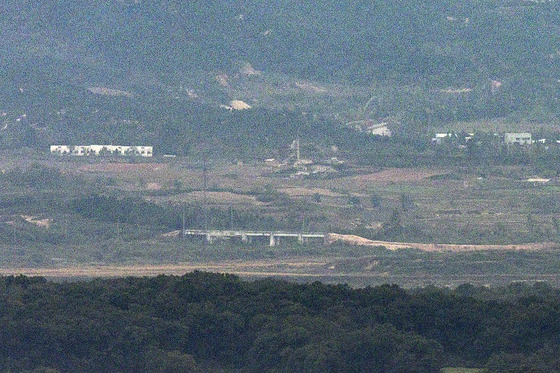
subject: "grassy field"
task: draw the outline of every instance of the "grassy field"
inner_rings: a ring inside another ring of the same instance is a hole
[[[209,228],[217,227],[273,230],[283,229],[355,234],[388,241],[479,244],[515,244],[533,242],[555,242],[560,240],[560,188],[554,180],[544,185],[536,185],[525,181],[532,173],[522,167],[467,169],[379,169],[370,167],[347,165],[343,171],[325,178],[291,178],[264,162],[242,163],[225,160],[208,163],[205,194],[203,166],[199,160],[185,158],[138,160],[56,157],[33,154],[0,155],[0,266],[27,268],[56,268],[86,265],[123,265],[221,262],[225,261],[278,260],[320,258],[326,263],[322,267],[302,265],[303,271],[270,267],[265,272],[293,278],[313,276],[362,285],[392,281],[411,285],[435,282],[442,284],[504,282],[515,280],[548,280],[556,283],[560,259],[555,251],[540,253],[466,253],[462,254],[389,252],[373,248],[342,245],[302,247],[288,243],[272,249],[264,245],[244,246],[219,241],[212,245],[166,237],[166,233],[180,228],[183,207],[189,217],[188,224],[203,226],[205,200]],[[130,220],[130,211],[107,212],[106,216],[89,217],[73,209],[73,202],[94,194],[146,202],[172,218],[165,220],[149,219],[152,212],[135,211],[139,218]],[[394,223],[398,215],[398,230],[387,230]]]
[[[441,373],[482,373],[486,371],[484,369],[470,368],[443,368],[441,371]]]
[[[240,164],[217,162],[209,166],[206,183],[207,192],[203,193],[203,172],[198,161],[186,159],[170,162],[131,163],[49,157],[31,160],[82,179],[82,190],[108,192],[121,196],[134,196],[162,205],[201,204],[205,199],[209,207],[247,211],[285,221],[306,223],[306,229],[324,231],[371,230],[371,234],[387,220],[395,210],[399,211],[402,226],[412,228],[407,231],[408,241],[479,244],[484,243],[518,243],[539,240],[555,240],[560,233],[556,219],[560,211],[560,189],[553,181],[548,185],[535,185],[524,180],[532,175],[522,168],[512,169],[389,169],[383,170],[349,167],[344,174],[326,179],[302,179],[276,176],[276,170],[262,163]],[[32,161],[2,157],[0,161],[0,168],[27,167]],[[268,191],[271,198],[263,199],[258,197]]]

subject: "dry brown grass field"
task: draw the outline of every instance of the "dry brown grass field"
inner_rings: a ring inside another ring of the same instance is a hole
[[[485,169],[484,174],[475,169],[410,168],[398,169],[384,169],[350,166],[347,173],[326,178],[292,178],[278,174],[263,162],[237,164],[228,161],[214,162],[207,165],[206,193],[203,192],[203,173],[201,161],[185,158],[165,162],[151,160],[130,162],[118,160],[47,157],[33,160],[49,167],[57,168],[65,173],[78,175],[92,181],[101,178],[113,180],[110,189],[117,193],[131,193],[158,204],[207,203],[212,206],[224,209],[235,208],[276,216],[298,216],[309,221],[308,229],[338,233],[354,229],[378,227],[387,221],[393,211],[399,210],[403,226],[412,226],[419,231],[428,243],[495,244],[511,244],[528,243],[529,234],[541,231],[551,236],[558,227],[555,220],[560,212],[556,202],[560,196],[560,184],[553,180],[543,186],[524,181],[533,174],[525,174],[523,169]],[[0,163],[2,169],[28,165],[33,162],[2,156]],[[266,189],[275,191],[284,197],[280,200],[260,202],[256,195]],[[378,205],[372,205],[372,195],[380,197]],[[154,196],[154,190],[161,192]]]
[[[37,196],[47,196],[45,200],[31,206],[6,204],[0,206],[0,227],[3,233],[1,274],[25,273],[53,277],[80,277],[134,275],[177,274],[195,269],[235,273],[251,278],[274,276],[293,279],[347,282],[358,286],[386,282],[397,282],[410,285],[431,283],[456,284],[469,281],[480,283],[544,279],[558,283],[560,260],[556,249],[559,238],[560,187],[554,179],[544,185],[524,181],[533,175],[521,167],[383,169],[347,164],[343,172],[321,178],[294,178],[261,161],[242,163],[227,160],[208,162],[205,193],[203,164],[200,160],[185,158],[139,160],[8,155],[0,155],[0,168],[7,172],[16,168],[28,168],[35,164],[59,170],[62,176],[80,179],[77,187],[58,187],[50,191],[11,186],[1,192],[3,200],[24,200]],[[70,211],[53,208],[50,195],[68,201],[90,193],[140,199],[180,212],[181,206],[201,206],[205,200],[208,207],[226,212],[232,210],[274,220],[285,225],[266,227],[271,230],[288,227],[331,233],[360,235],[371,239],[365,243],[342,240],[325,247],[301,247],[288,243],[272,249],[266,245],[246,248],[229,241],[219,241],[209,246],[199,242],[186,242],[164,235],[169,231],[149,227],[97,221],[78,216]],[[396,212],[403,232],[399,235],[382,235]],[[36,226],[20,216],[32,216],[34,220],[49,221],[49,227]],[[43,241],[29,241],[19,230],[40,237]],[[423,249],[426,254],[411,254],[406,248]],[[380,246],[393,250],[384,252]]]

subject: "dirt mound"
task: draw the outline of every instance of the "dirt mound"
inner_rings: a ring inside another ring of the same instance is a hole
[[[229,103],[229,105],[230,107],[235,110],[244,110],[251,109],[252,107],[243,101],[239,100],[234,100]]]
[[[32,216],[25,215],[21,215],[22,218],[28,223],[41,227],[45,228],[49,228],[52,221],[52,219],[37,219],[36,217]]]

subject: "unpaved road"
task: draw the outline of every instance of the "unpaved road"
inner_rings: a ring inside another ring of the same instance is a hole
[[[548,250],[558,248],[559,244],[550,242],[520,244],[512,245],[480,245],[458,244],[415,243],[397,242],[370,240],[359,236],[351,235],[344,235],[329,233],[327,239],[329,243],[333,243],[338,242],[353,245],[378,247],[382,246],[390,250],[395,250],[409,248],[413,248],[429,252],[457,252],[476,251],[499,250],[513,250],[518,251],[523,250],[527,251]]]

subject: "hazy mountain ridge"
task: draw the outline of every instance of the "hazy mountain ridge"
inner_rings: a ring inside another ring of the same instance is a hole
[[[57,131],[61,110],[70,115],[69,124],[78,133],[89,127],[86,140],[109,136],[103,127],[113,123],[128,121],[141,123],[134,138],[153,142],[161,133],[158,123],[146,123],[147,118],[165,117],[182,106],[198,105],[214,109],[233,100],[243,100],[253,107],[277,110],[311,111],[335,119],[340,123],[356,119],[375,119],[395,117],[407,126],[443,125],[450,121],[500,117],[523,118],[544,122],[558,120],[557,95],[560,88],[560,13],[556,2],[538,3],[519,1],[467,1],[459,4],[452,1],[351,1],[341,4],[333,0],[297,2],[289,0],[274,2],[233,0],[219,3],[166,1],[110,1],[98,2],[65,0],[32,2],[9,0],[0,5],[0,70],[0,110],[13,118],[27,113],[30,127],[47,128],[51,140],[65,140]],[[153,112],[142,117],[118,106],[114,98],[101,98],[87,90],[92,87],[129,92],[131,105],[149,106]],[[11,131],[0,132],[0,146],[19,146]],[[109,106],[112,111],[98,116],[100,102]],[[259,74],[242,72],[247,64]],[[137,132],[147,127],[153,128],[147,135]],[[373,98],[367,113],[361,108]],[[213,123],[216,114],[209,114],[206,121]]]
[[[234,61],[249,60],[257,69],[295,73],[301,76],[336,79],[347,78],[366,84],[375,79],[397,73],[407,75],[467,75],[487,70],[491,73],[505,73],[528,63],[525,57],[535,62],[555,52],[560,18],[553,10],[557,7],[555,3],[519,6],[527,2],[465,2],[459,5],[448,1],[431,1],[419,3],[414,1],[383,2],[352,1],[342,4],[329,0],[318,3],[281,1],[271,4],[267,2],[228,1],[215,4],[192,2],[155,1],[147,2],[134,1],[92,2],[63,0],[33,4],[12,0],[2,6],[6,25],[2,34],[4,43],[30,41],[46,46],[51,45],[78,51],[81,56],[85,49],[96,58],[98,63],[119,64],[120,69],[139,66],[154,71],[175,71],[179,69],[194,69],[229,68]],[[58,57],[54,46],[51,56]],[[28,54],[33,56],[37,52],[29,49]]]

